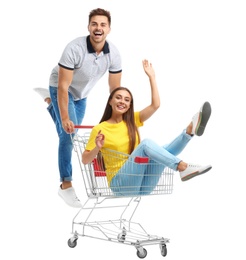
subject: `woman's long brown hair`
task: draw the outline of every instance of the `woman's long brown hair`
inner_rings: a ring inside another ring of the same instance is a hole
[[[100,121],[100,123],[106,121],[111,118],[112,114],[112,108],[110,104],[109,103],[115,93],[120,90],[124,90],[128,92],[130,94],[131,98],[130,109],[129,107],[128,111],[123,114],[123,121],[125,121],[127,126],[129,139],[129,153],[130,155],[133,151],[135,147],[136,141],[136,133],[138,137],[139,142],[140,141],[140,137],[138,129],[135,123],[134,114],[134,105],[132,93],[131,94],[130,90],[124,87],[117,87],[119,88],[115,88],[111,93],[109,97],[105,108],[104,113]]]

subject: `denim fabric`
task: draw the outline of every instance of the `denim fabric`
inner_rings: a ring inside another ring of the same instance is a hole
[[[181,160],[175,156],[180,154],[186,146],[192,137],[186,133],[185,129],[181,134],[168,144],[163,146],[156,144],[153,140],[147,139],[142,140],[138,146],[132,153],[129,158],[121,168],[114,178],[111,180],[110,186],[113,192],[118,195],[146,195],[151,193],[151,192],[157,184],[160,177],[165,167],[168,167],[176,171],[178,164]],[[148,157],[150,162],[143,164],[133,163],[135,156]]]
[[[70,134],[67,134],[63,129],[60,117],[57,98],[57,87],[49,87],[50,92],[50,96],[52,101],[50,105],[49,105],[47,109],[51,116],[55,124],[57,132],[59,138],[58,155],[58,163],[60,175],[60,181],[72,181],[72,166],[71,162],[72,158],[73,143],[72,145]],[[68,111],[70,120],[76,125],[80,125],[84,117],[86,108],[86,98],[80,100],[74,101],[73,97],[69,92],[69,96]]]

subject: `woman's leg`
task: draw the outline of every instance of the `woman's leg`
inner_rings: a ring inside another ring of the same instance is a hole
[[[149,139],[144,139],[133,152],[125,163],[116,175],[111,182],[111,189],[115,192],[117,191],[121,193],[120,195],[129,193],[140,194],[139,192],[151,192],[156,185],[159,179],[161,174],[166,166],[176,170],[177,166],[180,161],[181,160],[177,158],[162,147],[158,145],[153,141]],[[135,163],[134,160],[136,156],[144,157],[148,157],[151,161],[148,163]]]
[[[165,167],[167,167],[171,168],[176,171],[177,167],[175,168],[170,167],[170,165],[165,164],[163,160],[162,162],[160,157],[158,162],[156,157],[153,153],[151,159],[152,163],[149,163],[148,167],[146,169],[142,183],[141,188],[141,193],[148,194],[155,188],[158,183],[160,177],[163,172]],[[169,152],[170,153],[166,153],[166,156],[170,156],[170,154],[176,156],[181,153],[188,143],[191,140],[192,136],[187,134],[185,129],[180,135],[176,137],[173,141],[166,145],[162,147],[165,150]],[[158,148],[158,145],[149,140],[146,144],[146,150],[152,149],[152,151],[155,146],[155,150],[159,149]],[[150,153],[149,156],[151,155]]]
[[[185,130],[171,142],[170,143],[163,146],[163,148],[167,150],[170,153],[176,156],[180,154],[192,138],[193,137],[185,132],[187,132],[186,128]]]
[[[143,195],[147,195],[151,193],[156,187],[160,179],[160,178],[164,171],[166,167],[165,165],[158,163],[153,160],[149,160],[149,162],[146,168],[145,169],[144,174],[141,185],[140,190],[140,194]]]
[[[112,180],[110,184],[110,187],[113,192],[117,195],[124,196],[138,196],[143,178],[145,170],[147,166],[146,164],[139,164],[134,162],[134,158],[133,157],[129,157],[129,158],[117,173]]]
[[[154,188],[157,184],[162,173],[165,167],[168,167],[176,171],[180,159],[175,156],[175,155],[180,153],[185,147],[192,137],[184,131],[169,144],[162,147],[157,144],[153,141],[149,139],[144,139],[133,152],[127,162],[123,165],[118,174],[114,178],[114,182],[111,184],[122,187],[127,187],[131,186],[132,190],[134,190],[143,194],[149,194]],[[148,157],[150,160],[148,164],[137,164],[133,162],[135,156]]]

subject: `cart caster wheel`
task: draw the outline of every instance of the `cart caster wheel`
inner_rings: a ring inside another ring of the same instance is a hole
[[[125,239],[125,236],[127,235],[123,234],[119,234],[118,237],[117,237],[119,242],[124,243]]]
[[[147,250],[144,248],[140,249],[142,250],[137,250],[137,256],[142,259],[146,257],[147,255]]]
[[[77,239],[73,240],[75,239],[71,238],[68,240],[68,245],[71,249],[72,248],[76,247],[77,243]]]
[[[121,243],[125,242],[126,236],[126,232],[127,234],[125,227],[123,227],[122,232],[120,234],[119,233],[117,237],[119,242],[123,242]]]
[[[161,254],[164,258],[167,254],[167,249],[166,244],[161,244],[163,245],[160,245],[161,250]]]

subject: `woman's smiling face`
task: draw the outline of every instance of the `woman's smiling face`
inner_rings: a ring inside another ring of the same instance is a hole
[[[123,114],[128,111],[129,107],[130,109],[132,99],[130,94],[128,91],[124,90],[119,90],[115,92],[112,98],[109,103],[110,103],[113,112],[119,112],[122,114]]]

